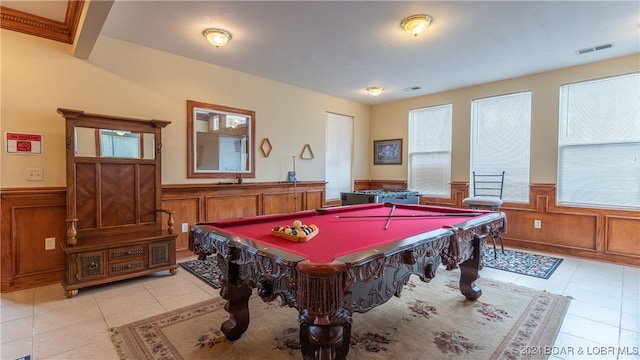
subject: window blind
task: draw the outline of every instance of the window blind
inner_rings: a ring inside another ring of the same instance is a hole
[[[531,92],[522,92],[494,97],[472,100],[471,147],[471,165],[470,178],[473,182],[471,174],[472,170],[479,174],[499,174],[505,170],[503,200],[513,202],[529,203],[530,152]]]
[[[557,200],[558,204],[601,207],[640,208],[640,74],[631,74],[565,85],[560,88],[559,134],[558,144],[559,148]]]
[[[420,193],[425,196],[450,198],[451,167],[452,125],[452,105],[448,104],[413,110],[409,114],[409,132],[408,136],[409,142],[408,148],[409,160],[408,166],[409,172],[409,188]]]

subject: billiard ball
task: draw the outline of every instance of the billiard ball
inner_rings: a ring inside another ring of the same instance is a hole
[[[302,222],[299,220],[295,220],[294,222],[293,220],[292,227],[296,229],[300,229],[302,226]]]

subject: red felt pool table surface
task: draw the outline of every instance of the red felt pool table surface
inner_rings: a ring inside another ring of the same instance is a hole
[[[488,213],[487,211],[401,204],[395,204],[395,210],[386,230],[385,227],[393,206],[389,203],[368,204],[304,211],[287,214],[261,216],[244,219],[212,222],[200,225],[210,225],[230,234],[303,257],[316,264],[328,263],[343,256],[378,247],[390,243],[415,237],[429,236],[430,232],[460,224]],[[271,234],[271,229],[277,226],[291,225],[294,220],[299,220],[306,225],[316,224],[320,232],[307,242],[296,242],[280,238]]]

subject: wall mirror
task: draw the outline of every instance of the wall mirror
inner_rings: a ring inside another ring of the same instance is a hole
[[[245,110],[187,100],[187,108],[188,178],[225,178],[242,176],[248,178],[255,178],[254,156],[255,111]]]
[[[128,130],[106,129],[101,129],[78,126],[74,128],[74,155],[77,157],[122,158],[131,159],[155,159],[155,138],[153,133],[136,132]]]

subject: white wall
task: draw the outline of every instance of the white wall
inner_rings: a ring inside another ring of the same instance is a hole
[[[43,134],[44,155],[9,155],[2,151],[0,186],[5,188],[65,186],[65,158],[64,119],[56,111],[59,107],[81,110],[92,113],[149,119],[154,118],[173,122],[163,130],[163,184],[174,184],[219,182],[214,180],[186,178],[186,101],[191,100],[256,111],[256,178],[245,181],[284,181],[288,170],[292,169],[292,156],[299,156],[305,144],[309,144],[315,156],[313,160],[296,160],[298,180],[324,180],[325,142],[325,112],[329,111],[355,117],[354,178],[369,178],[369,106],[169,54],[106,37],[99,37],[89,60],[73,58],[70,45],[2,29],[0,33],[1,51],[1,130],[4,138],[4,131]],[[43,181],[26,181],[26,168],[43,168]],[[264,158],[258,148],[263,138],[269,138],[273,148],[269,158]]]
[[[375,140],[399,138],[403,138],[403,165],[376,165],[371,167],[370,179],[407,179],[407,148],[408,114],[410,110],[436,105],[453,103],[452,181],[468,181],[470,164],[470,135],[471,127],[470,117],[471,101],[474,99],[529,90],[532,92],[531,149],[531,183],[556,183],[557,173],[557,157],[559,89],[563,84],[640,71],[640,55],[637,54],[599,62],[511,79],[388,103],[374,105],[371,110],[371,142]]]

